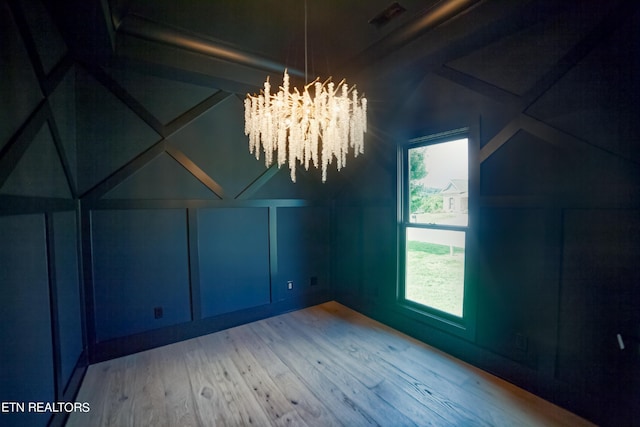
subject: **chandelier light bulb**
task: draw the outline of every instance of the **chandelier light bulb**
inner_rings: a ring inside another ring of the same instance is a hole
[[[346,164],[346,157],[349,149],[353,148],[355,157],[364,152],[364,134],[367,129],[366,113],[367,99],[359,96],[355,86],[350,89],[344,80],[336,86],[330,81],[321,83],[317,80],[304,86],[301,94],[296,87],[292,93],[289,88],[289,75],[285,69],[282,85],[276,93],[271,93],[271,86],[267,77],[262,93],[253,95],[248,94],[244,102],[245,112],[245,133],[249,138],[249,151],[259,160],[261,151],[265,153],[265,163],[267,167],[272,165],[276,151],[278,168],[288,162],[292,181],[296,182],[296,167],[298,162],[308,170],[310,164],[317,168],[322,165],[322,182],[326,181],[328,165],[336,158],[337,170],[341,170]],[[313,97],[309,90],[313,90]]]

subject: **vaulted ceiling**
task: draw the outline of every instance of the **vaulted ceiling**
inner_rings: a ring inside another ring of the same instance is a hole
[[[303,77],[305,66],[305,4],[307,21],[308,78],[346,77],[351,81],[361,76],[365,81],[368,74],[411,73],[411,69],[440,65],[534,24],[543,17],[560,14],[584,2],[540,0],[404,0],[397,2],[386,0],[347,1],[333,0],[265,0],[224,1],[196,0],[185,2],[169,0],[146,1],[138,0],[106,0],[90,2],[73,0],[63,8],[56,6],[54,11],[79,56],[89,63],[125,64],[129,67],[136,66],[196,82],[206,82],[224,90],[240,93],[255,90],[264,80],[265,72],[278,76],[286,66],[292,74]],[[375,18],[384,14],[395,15],[385,23],[376,25]],[[606,7],[590,1],[590,7]]]
[[[370,125],[368,134],[377,141],[368,152],[376,151],[386,171],[395,168],[393,140],[470,122],[470,118],[484,117],[482,139],[486,142],[526,110],[542,115],[550,107],[536,108],[549,97],[542,97],[596,46],[609,55],[602,62],[614,73],[616,64],[635,64],[622,56],[636,49],[633,39],[623,35],[609,44],[602,45],[612,33],[628,34],[624,22],[633,20],[634,1],[566,0],[363,0],[251,0],[235,1],[193,0],[180,2],[173,0],[69,0],[63,3],[52,0],[49,6],[75,59],[159,133],[169,135],[160,128],[191,104],[191,90],[199,101],[209,96],[211,102],[199,106],[204,110],[218,102],[214,93],[243,96],[260,90],[267,74],[275,85],[280,84],[283,69],[287,67],[298,85],[303,80],[305,65],[305,4],[307,21],[308,79],[345,78],[369,98]],[[606,94],[608,110],[629,110],[631,92],[624,90],[615,97]],[[380,26],[373,23],[376,17],[395,9],[405,9]],[[603,104],[596,99],[580,103],[580,108]],[[611,146],[609,134],[600,132],[603,146]],[[582,137],[589,125],[582,124],[573,131]],[[608,78],[598,70],[592,80]],[[630,81],[619,87],[636,84]]]

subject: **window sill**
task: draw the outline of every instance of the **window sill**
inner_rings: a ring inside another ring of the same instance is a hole
[[[439,315],[434,309],[433,311],[426,307],[420,307],[409,302],[399,300],[395,302],[394,310],[395,312],[411,319],[442,331],[473,342],[475,330],[469,327],[468,320],[461,318],[454,320],[445,315]]]

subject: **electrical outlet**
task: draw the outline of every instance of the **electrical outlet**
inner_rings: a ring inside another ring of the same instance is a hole
[[[159,319],[163,317],[163,308],[161,307],[155,307],[154,310],[154,317],[155,319]]]
[[[292,290],[293,288],[293,281],[288,281],[287,284],[287,288],[288,290]]]
[[[516,349],[523,351],[527,351],[528,345],[528,337],[525,335],[520,333],[516,333],[515,336],[515,345]]]

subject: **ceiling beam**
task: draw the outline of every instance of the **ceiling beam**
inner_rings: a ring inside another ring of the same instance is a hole
[[[155,22],[134,14],[128,14],[120,21],[116,30],[120,33],[159,43],[235,63],[266,71],[282,73],[286,67],[285,65],[261,56],[234,48],[219,41],[207,38],[199,37],[177,28]],[[289,74],[304,78],[304,71],[288,68]]]

